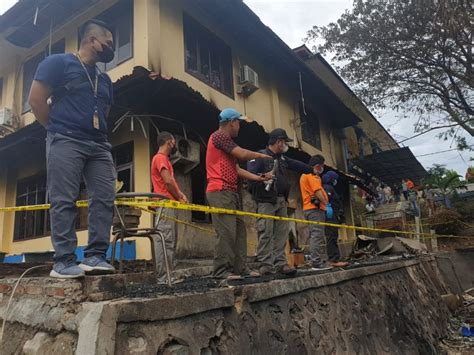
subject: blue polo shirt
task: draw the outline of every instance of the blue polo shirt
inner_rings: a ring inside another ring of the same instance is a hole
[[[99,73],[97,101],[94,97],[94,93],[85,71],[79,60],[74,54],[68,53],[64,54],[57,54],[46,57],[38,66],[34,79],[44,83],[54,90],[63,86],[79,77],[83,78],[80,85],[76,87],[54,103],[50,109],[49,120],[47,126],[47,131],[59,133],[79,139],[86,139],[100,142],[107,140],[107,134],[106,111],[108,106],[112,105],[113,101],[113,88],[112,83],[108,75],[104,73]],[[96,70],[94,66],[85,65],[94,85],[95,84]],[[96,105],[98,109],[99,123],[99,129],[94,128],[93,121],[94,109]]]

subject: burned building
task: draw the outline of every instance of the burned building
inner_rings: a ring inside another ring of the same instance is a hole
[[[76,51],[78,47],[78,27],[90,18],[100,18],[114,27],[115,59],[100,68],[108,73],[114,84],[115,103],[111,111],[108,125],[118,177],[123,184],[122,191],[151,191],[150,161],[157,149],[155,137],[158,131],[167,130],[178,136],[180,149],[174,159],[179,184],[194,203],[205,204],[205,146],[209,136],[217,127],[217,114],[221,108],[234,107],[255,121],[243,126],[237,141],[243,147],[254,150],[261,149],[266,145],[268,132],[277,127],[284,128],[295,141],[289,152],[290,156],[305,161],[313,154],[320,153],[325,156],[327,164],[342,173],[345,183],[339,187],[347,192],[349,183],[364,187],[363,180],[346,173],[351,166],[351,159],[369,154],[363,146],[372,146],[370,153],[397,149],[397,144],[360,102],[356,105],[346,99],[348,90],[325,61],[319,59],[324,68],[313,64],[314,59],[292,50],[241,1],[102,0],[66,1],[39,0],[19,2],[0,17],[0,74],[2,118],[0,145],[0,206],[21,206],[47,203],[45,163],[45,130],[36,122],[27,102],[29,88],[39,62],[49,54]],[[0,251],[13,255],[51,250],[48,211],[26,211],[0,214]],[[179,217],[184,223],[179,225],[178,255],[182,257],[205,257],[211,254],[214,236],[208,214],[182,211]],[[131,258],[146,259],[151,256],[148,244],[139,240],[126,244]],[[79,244],[78,255],[87,238],[87,211],[81,208],[76,223]],[[297,176],[291,176],[294,180],[289,203],[295,216],[301,217]],[[246,223],[249,231],[249,254],[255,251],[256,237],[253,220]],[[374,135],[385,142],[373,147],[373,141],[363,141]],[[346,198],[347,222],[352,222],[350,200]],[[252,200],[245,194],[245,209],[254,210]],[[140,225],[150,225],[152,216],[144,214]],[[342,231],[344,239],[352,237],[352,232]],[[298,226],[298,232],[305,234],[303,226]],[[85,188],[80,197],[86,199]],[[337,79],[326,80],[331,75]]]

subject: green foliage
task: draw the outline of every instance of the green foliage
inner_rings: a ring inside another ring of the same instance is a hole
[[[316,49],[323,53],[334,54],[333,61],[345,64],[337,68],[343,77],[352,84],[356,92],[367,104],[376,109],[389,107],[398,111],[415,113],[419,118],[415,124],[415,130],[419,132],[440,128],[444,130],[442,136],[457,136],[456,130],[460,127],[474,137],[474,91],[472,27],[474,15],[468,0],[408,1],[354,0],[352,11],[347,10],[336,22],[323,27],[314,27],[308,33],[307,42],[323,39],[325,44]],[[457,141],[460,148],[471,149],[471,147],[461,137]]]
[[[428,223],[430,223],[437,234],[442,234],[455,235],[459,233],[463,228],[463,223],[460,221],[462,217],[457,211],[450,209],[442,209],[437,211],[428,219]]]
[[[424,181],[424,185],[430,185],[431,187],[440,189],[443,194],[453,192],[457,188],[462,188],[465,184],[465,182],[460,180],[461,176],[457,174],[456,171],[445,168],[445,165],[438,164],[434,164],[431,168],[428,169],[428,174]]]
[[[453,204],[452,204],[454,209],[461,214],[462,218],[462,220],[468,223],[474,223],[474,200],[464,200],[457,198],[458,199],[453,199]]]

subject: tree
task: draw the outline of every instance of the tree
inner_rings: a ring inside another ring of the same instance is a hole
[[[315,26],[308,33],[307,42],[312,43],[321,39],[325,42],[317,49],[323,54],[332,52],[334,61],[343,64],[337,67],[342,76],[352,84],[356,93],[370,107],[376,109],[392,108],[397,111],[417,113],[418,118],[415,124],[415,132],[422,132],[441,128],[443,137],[454,136],[461,148],[470,148],[465,139],[455,134],[461,128],[474,137],[474,93],[473,56],[473,35],[474,13],[469,0],[354,0],[352,10],[348,10],[334,23],[321,27]]]
[[[461,176],[454,170],[446,169],[445,165],[435,164],[430,168],[428,170],[428,174],[424,180],[424,184],[434,188],[438,189],[442,195],[444,199],[446,207],[450,208],[450,201],[449,197],[457,190],[455,189],[465,188],[466,182],[460,180]]]

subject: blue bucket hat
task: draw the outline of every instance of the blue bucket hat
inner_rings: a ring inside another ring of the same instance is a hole
[[[240,114],[238,111],[232,108],[224,108],[220,113],[218,117],[219,117],[219,121],[220,123],[229,121],[238,120],[243,120],[247,121],[248,119]]]

